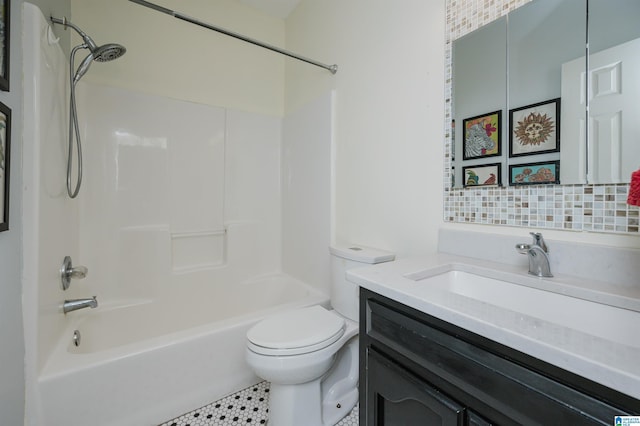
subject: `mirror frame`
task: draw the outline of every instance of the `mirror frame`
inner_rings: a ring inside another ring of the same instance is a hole
[[[640,234],[639,208],[626,204],[629,184],[579,185],[554,185],[464,188],[451,188],[452,176],[451,164],[452,134],[451,130],[452,112],[452,48],[454,40],[502,16],[532,0],[496,0],[492,2],[477,2],[473,0],[446,0],[445,47],[445,117],[444,129],[445,145],[443,190],[444,222],[482,224],[504,226],[626,234]]]

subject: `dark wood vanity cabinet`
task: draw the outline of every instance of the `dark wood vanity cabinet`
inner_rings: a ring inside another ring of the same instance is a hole
[[[364,426],[465,425],[613,425],[615,416],[640,414],[640,401],[453,325],[384,297],[365,289],[361,289],[360,338],[360,424]]]

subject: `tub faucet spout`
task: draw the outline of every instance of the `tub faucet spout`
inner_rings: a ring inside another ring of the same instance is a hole
[[[85,308],[96,308],[98,305],[97,296],[93,296],[92,298],[80,299],[65,300],[63,304],[63,311],[65,314],[69,312]]]
[[[533,236],[533,240],[532,244],[517,244],[516,248],[521,254],[525,254],[528,256],[529,264],[529,274],[540,277],[553,277],[553,276],[550,270],[550,262],[548,252],[548,248],[541,233],[536,233],[533,232],[529,233]]]

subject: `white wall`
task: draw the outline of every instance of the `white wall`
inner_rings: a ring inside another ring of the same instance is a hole
[[[336,172],[336,239],[394,250],[400,255],[428,253],[436,250],[437,230],[442,220],[442,195],[441,190],[443,170],[444,1],[407,0],[400,3],[381,0],[355,0],[346,2],[339,0],[304,0],[286,21],[287,48],[327,63],[337,63],[340,69],[335,76],[307,65],[286,61],[286,108],[288,112],[329,89],[336,89],[335,116]]]
[[[121,87],[172,98],[266,114],[281,115],[283,110],[284,70],[284,59],[277,54],[138,5],[127,0],[72,0],[73,22],[93,38],[97,44],[118,43],[127,47],[127,53],[117,60],[107,63],[94,63],[83,80]],[[155,3],[207,22],[274,45],[284,45],[284,23],[281,19],[272,18],[235,0],[202,0],[160,1]],[[75,45],[80,39],[73,37]]]

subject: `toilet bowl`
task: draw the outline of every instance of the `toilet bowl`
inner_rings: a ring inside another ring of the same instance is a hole
[[[380,250],[363,247],[350,246],[346,247],[331,247],[333,280],[331,294],[331,303],[335,309],[327,309],[318,305],[279,313],[263,320],[247,331],[246,361],[258,376],[270,382],[269,423],[276,426],[333,426],[353,409],[358,400],[358,303],[358,286],[345,280],[345,271],[353,267],[394,260],[394,255]]]

